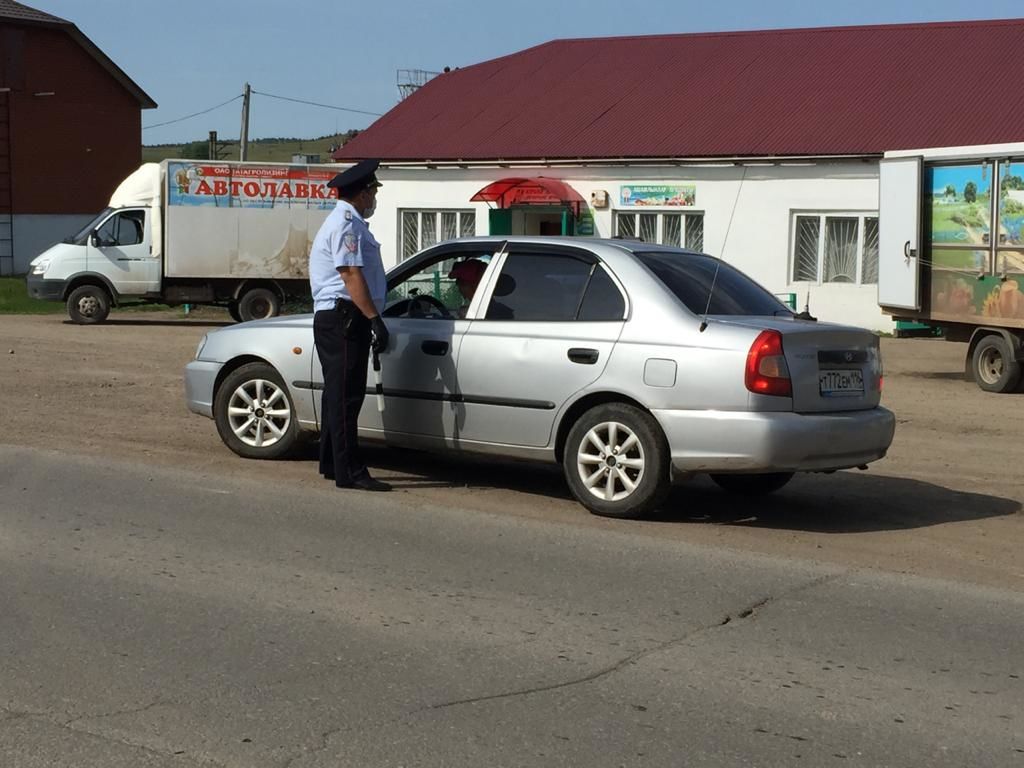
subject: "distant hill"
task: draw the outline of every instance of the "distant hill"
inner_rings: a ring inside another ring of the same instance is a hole
[[[262,162],[290,162],[295,154],[312,155],[320,155],[320,163],[331,163],[331,146],[337,147],[354,136],[359,131],[348,132],[311,139],[287,138],[274,138],[250,139],[248,146],[248,160]],[[208,159],[208,141],[197,140],[183,144],[167,144],[142,146],[142,162],[156,162],[170,158],[197,159]],[[219,160],[239,160],[239,141],[219,141]]]

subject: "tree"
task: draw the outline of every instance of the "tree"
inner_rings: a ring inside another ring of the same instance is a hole
[[[955,191],[955,187],[951,184],[947,184],[945,191],[945,197],[955,197],[956,192]]]
[[[180,158],[184,159],[205,160],[209,159],[209,141],[194,141],[181,146]]]
[[[1009,174],[1007,174],[1002,180],[1000,187],[1001,196],[1005,196],[1008,190],[1020,190],[1024,189],[1024,180],[1021,176]]]
[[[963,195],[965,201],[969,203],[975,202],[977,198],[977,187],[974,181],[970,181],[965,184]]]

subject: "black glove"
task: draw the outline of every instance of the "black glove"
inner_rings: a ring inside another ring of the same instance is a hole
[[[389,342],[390,335],[386,326],[381,316],[377,315],[371,319],[371,330],[372,336],[371,345],[371,349],[375,352],[379,353],[385,351]]]

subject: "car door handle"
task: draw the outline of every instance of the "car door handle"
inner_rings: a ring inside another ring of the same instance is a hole
[[[575,363],[591,365],[597,363],[599,356],[598,350],[589,348],[570,348],[567,353],[570,360]]]
[[[446,355],[449,347],[448,341],[432,340],[426,340],[421,343],[421,349],[425,354],[437,356],[442,356]]]

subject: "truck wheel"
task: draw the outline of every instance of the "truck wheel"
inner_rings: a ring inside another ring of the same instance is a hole
[[[93,285],[82,285],[72,291],[69,295],[67,301],[67,308],[70,319],[77,324],[95,324],[102,323],[109,315],[111,300],[110,296],[104,288]]]
[[[742,474],[711,474],[710,478],[721,488],[730,493],[747,496],[756,496],[768,494],[778,490],[785,486],[795,476],[791,471],[782,473]]]
[[[243,294],[238,303],[238,313],[242,321],[264,319],[276,316],[280,310],[280,298],[272,291],[265,288],[254,288]]]
[[[974,350],[972,361],[972,368],[975,380],[979,387],[987,392],[1005,393],[1014,391],[1020,382],[1022,374],[1021,364],[1013,359],[1012,351],[1004,338],[998,335],[988,335],[980,340]]]
[[[563,463],[566,479],[575,498],[586,508],[597,515],[620,518],[636,518],[656,508],[666,497],[670,489],[667,445],[659,425],[651,415],[635,407],[620,403],[609,403],[592,408],[581,416],[570,430],[565,447]]]
[[[266,363],[248,363],[231,372],[219,386],[214,401],[214,417],[218,432],[224,443],[239,456],[258,459],[275,459],[287,455],[294,447],[298,438],[298,426],[287,388],[276,370]]]
[[[237,322],[243,321],[239,312],[239,305],[237,301],[233,301],[228,304],[227,308],[230,316],[233,320]]]

